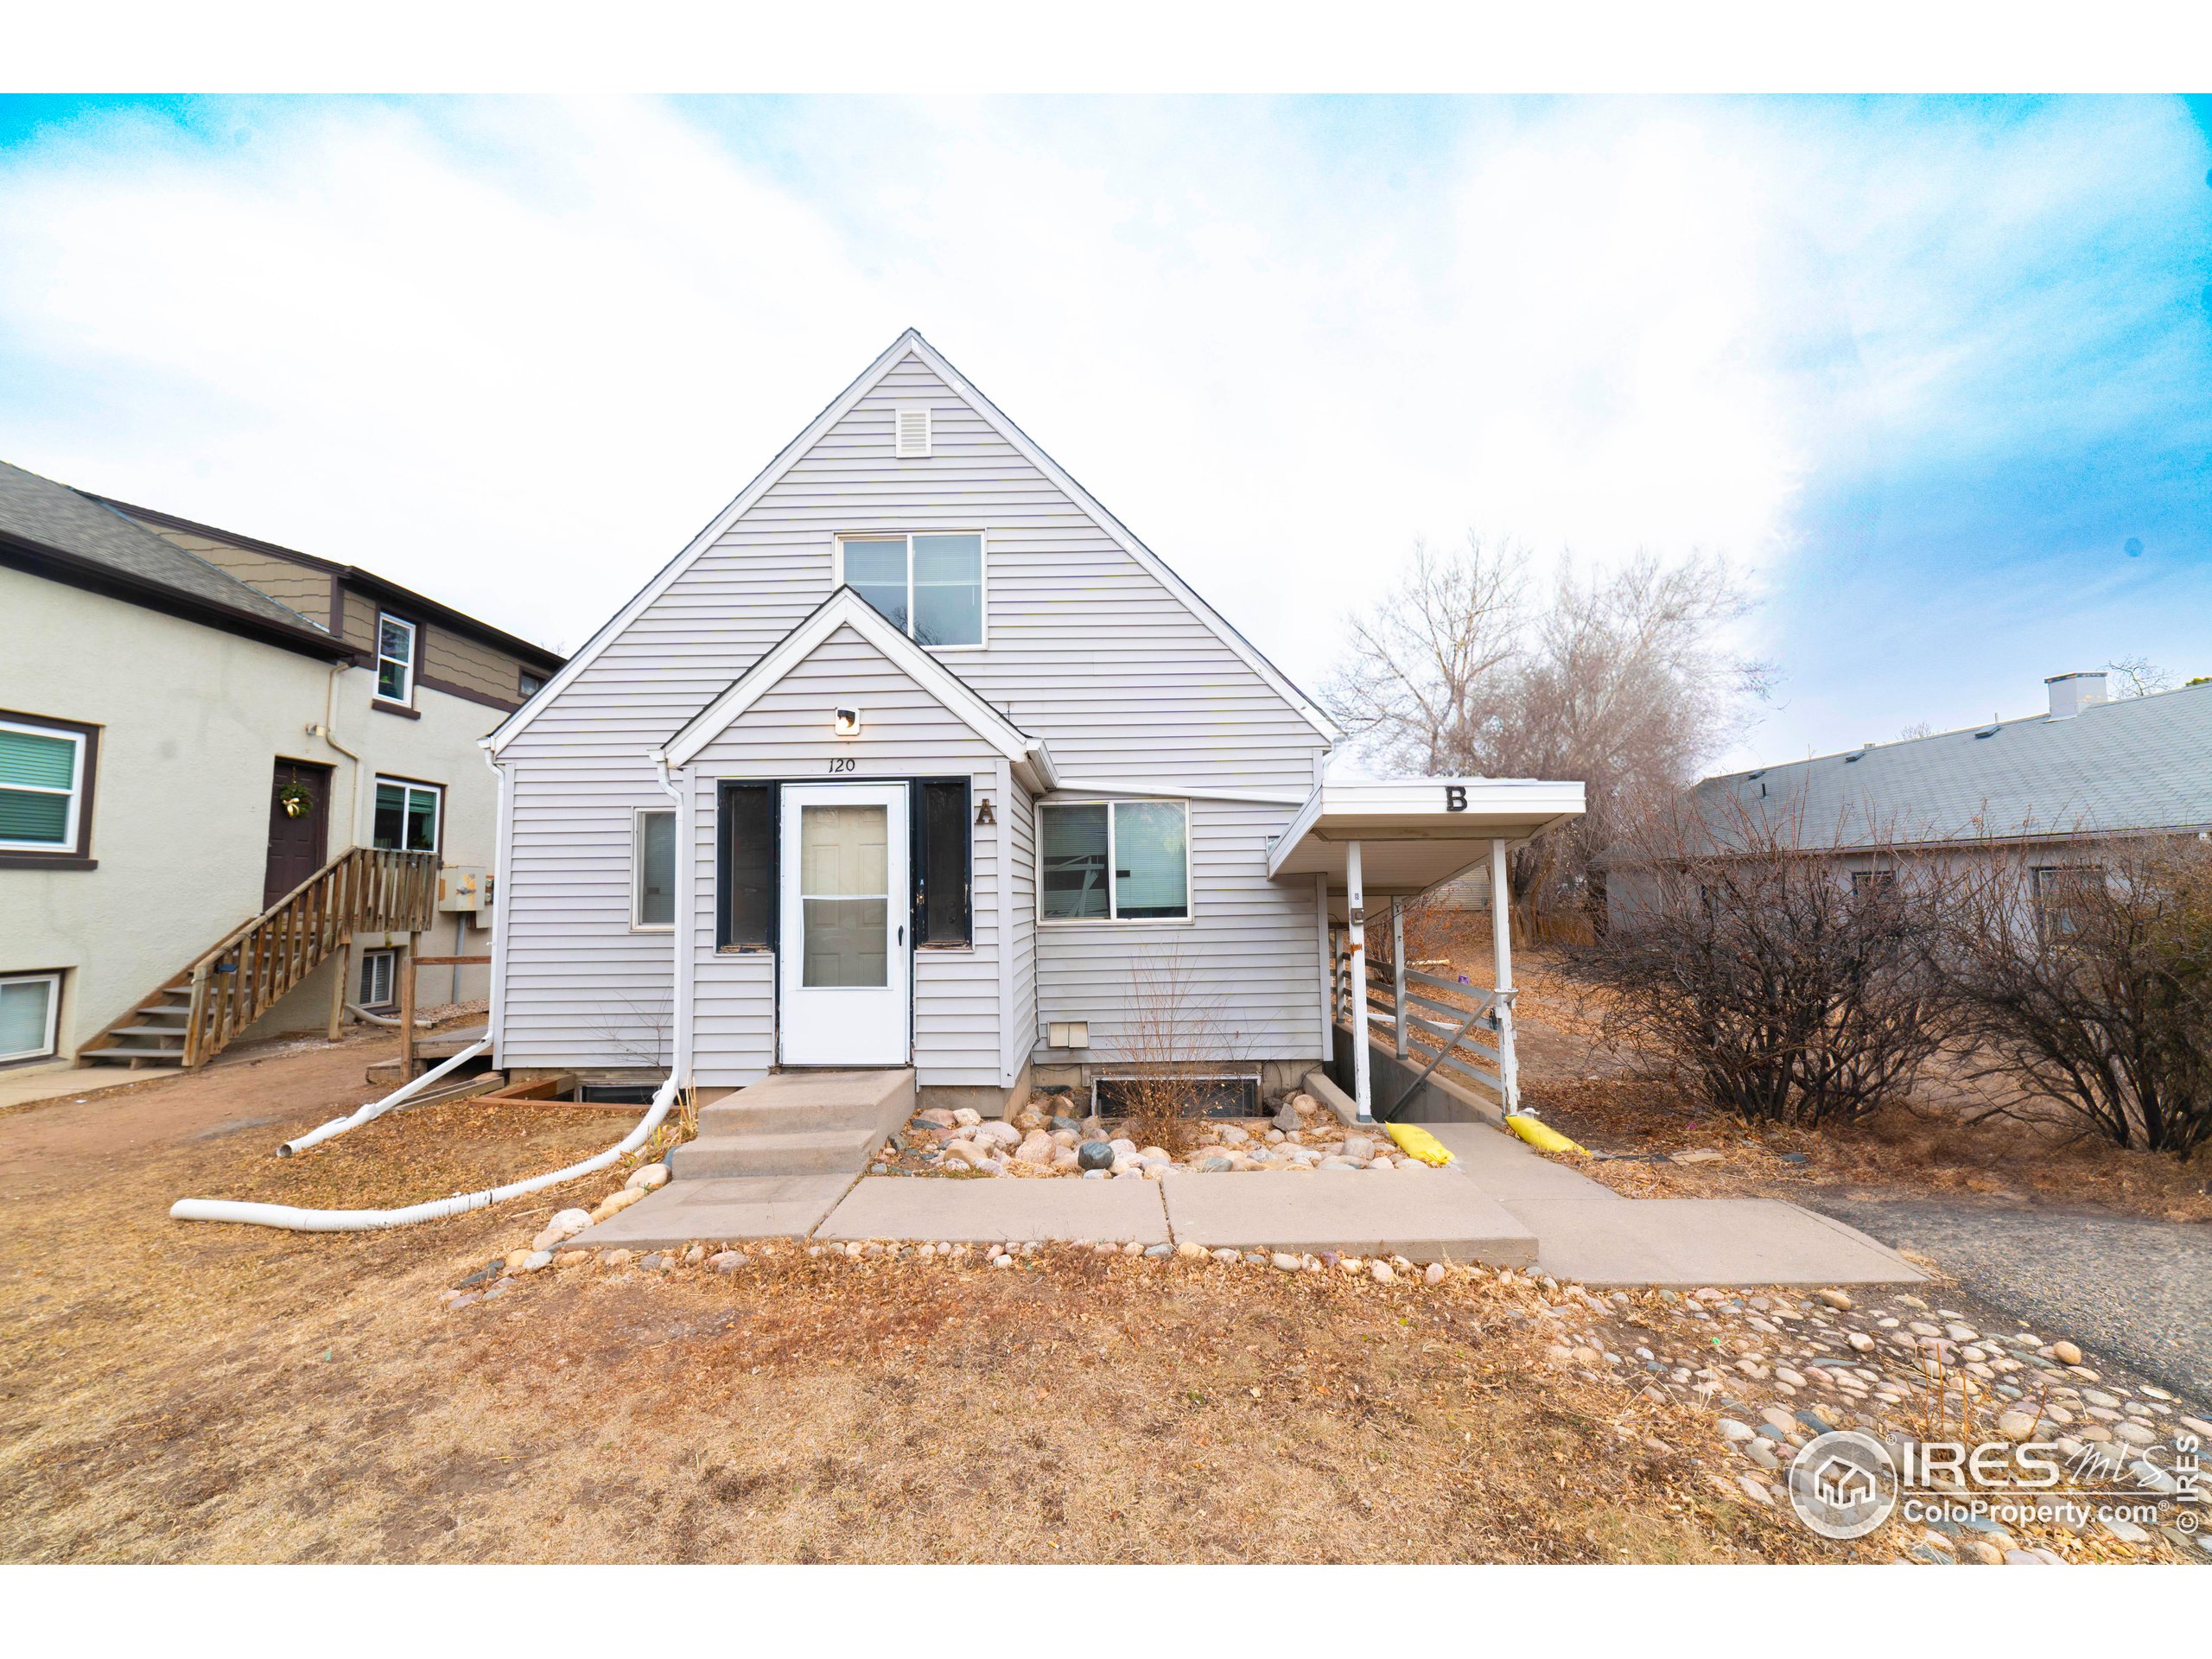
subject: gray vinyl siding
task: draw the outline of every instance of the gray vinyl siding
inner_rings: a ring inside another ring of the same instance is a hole
[[[503,1052],[509,1065],[575,1064],[574,1031],[599,1007],[591,982],[603,944],[609,973],[631,994],[632,951],[607,931],[612,915],[626,929],[627,826],[589,802],[652,804],[650,754],[830,594],[838,532],[975,529],[986,534],[987,645],[939,653],[944,664],[1025,731],[1043,738],[1067,780],[1304,793],[1312,788],[1322,735],[1110,535],[912,355],[897,365],[600,652],[507,747],[502,761],[558,781],[518,789],[518,853],[507,898],[512,926]],[[1221,808],[1198,808],[1202,855],[1194,872],[1201,922],[1192,932],[1238,988],[1239,1023],[1268,1054],[1322,1052],[1313,978],[1311,894],[1259,877],[1265,836],[1287,823],[1294,807]],[[1055,1017],[1062,993],[1103,1007],[1103,982],[1124,973],[1118,931],[1035,943],[1040,1020]],[[918,400],[934,410],[933,454],[917,461],[893,456],[892,408]],[[917,969],[917,1002],[929,995],[949,1019],[963,997],[950,969]],[[969,1052],[931,1048],[931,1082],[963,1080],[984,1066]],[[710,1012],[700,982],[700,1019],[724,1020],[739,1046],[744,1019],[719,1001]],[[582,814],[555,832],[519,822],[550,809]],[[588,930],[563,934],[540,906]],[[612,912],[596,897],[612,890],[622,907]],[[999,1039],[995,1011],[982,1052]]]
[[[978,796],[995,791],[1001,756],[981,737],[851,629],[841,627],[728,728],[688,767],[697,806],[694,839],[694,1074],[702,1087],[739,1086],[764,1076],[772,1061],[774,993],[772,957],[765,953],[721,953],[715,949],[715,795],[720,779],[862,782],[967,775]],[[1001,1083],[998,895],[1001,874],[995,837],[976,836],[973,842],[974,929],[969,949],[918,949],[913,958],[913,1045],[918,1075],[931,1085],[995,1085]],[[841,702],[859,706],[864,721],[858,738],[840,740],[831,731],[831,711]],[[855,771],[830,775],[831,760],[852,760]]]
[[[504,1027],[498,1062],[504,1066],[651,1067],[671,1059],[672,942],[668,932],[631,931],[632,830],[634,810],[672,805],[641,759],[622,765],[563,756],[511,766],[513,807],[505,885]]]
[[[1315,1058],[1325,1054],[1314,977],[1318,911],[1310,881],[1273,882],[1265,876],[1267,840],[1287,824],[1292,809],[1193,799],[1189,804],[1193,917],[1188,923],[1045,923],[1038,927],[1039,1021],[1088,1020],[1092,1046],[1087,1051],[1046,1050],[1039,1033],[1038,1062],[1110,1064],[1137,1058],[1131,1017],[1136,990],[1134,965],[1143,958],[1180,957],[1207,1025],[1221,1038],[1217,1058],[1246,1060]]]

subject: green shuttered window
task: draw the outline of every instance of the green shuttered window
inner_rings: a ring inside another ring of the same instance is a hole
[[[78,850],[87,747],[86,736],[79,732],[13,719],[0,719],[0,851],[67,854]]]

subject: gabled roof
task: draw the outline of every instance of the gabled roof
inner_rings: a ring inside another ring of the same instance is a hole
[[[1712,817],[1730,799],[1757,810],[1802,811],[1803,846],[1842,849],[1877,841],[1916,843],[2029,835],[2040,837],[2212,829],[2212,683],[2090,705],[2067,719],[2040,715],[1706,779],[1696,786],[1692,799]]]
[[[532,664],[552,670],[564,660],[556,653],[414,591],[364,568],[332,561],[245,534],[118,499],[86,494],[88,499],[134,518],[270,556],[335,576],[375,597],[391,600],[422,620],[430,621],[505,651]]]
[[[544,689],[484,741],[495,754],[532,721],[626,626],[671,585],[908,354],[915,356],[1085,512],[1135,560],[1158,580],[1305,720],[1333,742],[1340,734],[1318,708],[1235,629],[975,387],[912,327],[902,334],[667,564],[575,653]]]
[[[333,659],[353,655],[352,648],[316,623],[206,561],[126,518],[96,497],[0,461],[0,546],[43,575]]]
[[[665,743],[659,757],[675,766],[686,765],[841,627],[850,627],[1013,764],[1028,769],[1034,790],[1050,790],[1058,780],[1044,741],[1024,733],[901,630],[893,626],[849,587],[840,587]]]

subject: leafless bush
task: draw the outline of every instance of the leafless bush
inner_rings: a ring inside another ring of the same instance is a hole
[[[1226,1030],[1220,996],[1209,991],[1198,971],[1177,947],[1155,951],[1140,950],[1131,958],[1128,1015],[1115,1053],[1128,1077],[1122,1084],[1132,1137],[1179,1156],[1195,1147],[1203,1085],[1195,1079],[1220,1072],[1224,1057],[1234,1052],[1233,1035]]]
[[[1971,1075],[2008,1089],[2016,1109],[2053,1109],[2114,1146],[2188,1154],[2212,1140],[2212,846],[2194,839],[2107,842],[2069,859],[1990,843],[1961,883],[1942,957],[1948,990],[1958,1004]]]
[[[1801,813],[1787,808],[1765,814],[1728,802],[1698,817],[1685,805],[1653,816],[1611,860],[1620,902],[1609,928],[1571,958],[1604,991],[1607,1037],[1661,1058],[1683,1084],[1713,1106],[1747,1121],[1815,1127],[1851,1122],[1907,1089],[1949,1033],[1942,982],[1932,959],[1949,884],[1941,872],[1890,855],[1857,881],[1833,859],[1808,850]]]

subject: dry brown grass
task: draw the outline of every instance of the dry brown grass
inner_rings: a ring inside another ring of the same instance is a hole
[[[397,1115],[295,1160],[271,1159],[273,1142],[360,1098],[360,1043],[116,1096],[165,1132],[118,1154],[100,1102],[0,1121],[0,1556],[16,1560],[1797,1560],[1812,1541],[1785,1521],[1716,1494],[1691,1459],[1621,1438],[1626,1415],[1682,1446],[1697,1431],[1618,1391],[1547,1377],[1531,1360],[1526,1294],[1470,1281],[1429,1292],[1214,1266],[1160,1266],[1057,1251],[1037,1268],[995,1272],[888,1262],[810,1262],[793,1250],[736,1274],[611,1275],[593,1266],[531,1276],[499,1300],[446,1313],[436,1294],[558,1205],[607,1189],[608,1173],[503,1211],[397,1233],[319,1237],[167,1221],[166,1205],[186,1193],[357,1204],[423,1198],[545,1166],[613,1140],[622,1116],[461,1103]],[[276,1100],[276,1123],[227,1127]]]
[[[1547,1121],[1593,1151],[1630,1154],[1713,1147],[1726,1154],[1721,1162],[1687,1166],[1570,1160],[1579,1170],[1632,1197],[1789,1196],[1809,1187],[1842,1185],[2049,1201],[2177,1222],[2212,1220],[2212,1158],[2182,1161],[2167,1155],[2120,1150],[2056,1123],[1984,1117],[1986,1103],[1938,1065],[1910,1100],[1884,1107],[1862,1123],[1815,1132],[1777,1127],[1754,1129],[1703,1107],[1669,1080],[1638,1074],[1639,1056],[1607,1051],[1599,1041],[1603,995],[1564,972],[1554,951],[1516,952],[1522,1033],[1522,1100]],[[1442,912],[1423,940],[1430,954],[1452,957],[1479,988],[1491,983],[1488,920],[1479,913]]]

